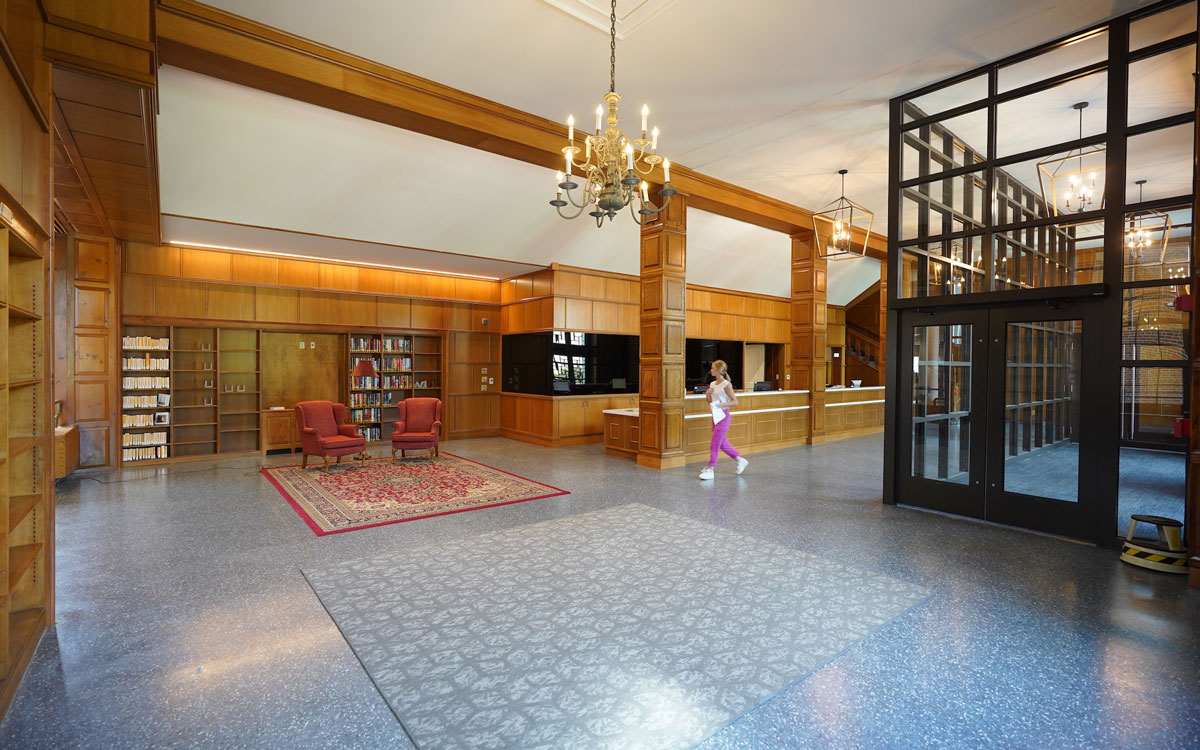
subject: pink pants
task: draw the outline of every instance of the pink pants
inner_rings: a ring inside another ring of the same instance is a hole
[[[727,435],[731,421],[729,410],[725,410],[726,417],[719,422],[714,424],[710,446],[710,460],[707,466],[716,467],[720,451],[724,451],[729,457],[736,459],[741,456],[728,440]]]

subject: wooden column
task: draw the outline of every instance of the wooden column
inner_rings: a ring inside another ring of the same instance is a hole
[[[791,331],[792,354],[788,388],[810,390],[809,444],[824,443],[824,420],[826,373],[826,286],[827,277],[826,260],[817,254],[813,232],[792,235],[792,264],[791,287],[792,308]]]
[[[639,465],[655,468],[670,468],[685,464],[684,437],[686,271],[686,196],[676,193],[665,211],[641,228],[640,273],[640,384],[639,391],[640,427]]]

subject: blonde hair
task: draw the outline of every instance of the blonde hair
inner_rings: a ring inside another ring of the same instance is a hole
[[[723,377],[728,376],[728,366],[724,360],[715,360],[712,364]]]

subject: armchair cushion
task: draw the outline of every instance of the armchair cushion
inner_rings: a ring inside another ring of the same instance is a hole
[[[392,441],[397,443],[402,442],[423,443],[434,442],[438,442],[438,434],[433,432],[427,433],[402,433],[394,432],[391,437]]]
[[[361,437],[351,437],[343,435],[324,437],[319,438],[320,444],[324,449],[332,449],[362,447],[365,446],[365,439]]]
[[[358,426],[353,424],[345,424],[339,425],[338,430],[340,435],[350,437],[361,437]]]

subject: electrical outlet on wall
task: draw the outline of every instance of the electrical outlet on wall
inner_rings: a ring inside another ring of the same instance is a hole
[[[315,350],[315,340],[309,342],[309,348]]]
[[[483,374],[487,374],[489,372],[488,371],[487,367],[482,367],[481,369],[481,373]]]
[[[302,350],[306,348],[306,345],[304,341],[300,341],[299,344],[299,348]]]

